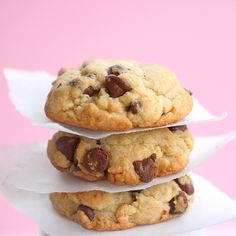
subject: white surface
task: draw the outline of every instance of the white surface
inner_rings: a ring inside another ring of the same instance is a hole
[[[148,188],[153,185],[166,182],[179,177],[191,171],[198,166],[202,165],[205,162],[221,147],[236,137],[236,131],[227,135],[213,137],[195,138],[195,143],[194,148],[190,156],[190,160],[188,165],[183,172],[169,176],[156,178],[152,181],[148,183],[142,183],[137,186],[115,186],[106,181],[90,182],[86,181],[68,174],[63,174],[55,169],[48,160],[46,152],[46,143],[30,144],[25,148],[25,152],[24,154],[26,159],[19,163],[14,170],[9,173],[6,179],[6,183],[15,188],[20,189],[27,190],[39,193],[62,192],[71,192],[95,190],[103,190],[109,192],[117,192]],[[19,146],[9,147],[7,156],[2,152],[0,150],[0,154],[8,159],[15,159],[13,158],[19,154]]]
[[[43,71],[37,71],[33,72],[13,69],[5,69],[4,73],[8,83],[10,97],[17,110],[24,116],[28,118],[34,125],[39,125],[43,127],[59,130],[84,136],[95,139],[97,139],[108,136],[112,134],[125,133],[141,131],[145,130],[149,130],[151,128],[141,129],[133,129],[128,131],[116,132],[107,132],[88,130],[90,129],[77,128],[52,122],[45,116],[44,111],[44,106],[46,99],[48,93],[51,87],[51,83],[56,77],[47,73]],[[227,116],[226,112],[218,116],[214,116],[208,111],[194,98],[194,104],[192,112],[186,117],[182,120],[174,124],[167,126],[173,126],[186,124],[197,123],[221,120]]]
[[[74,236],[83,235],[96,236],[100,235],[105,236],[114,236],[118,235],[127,236],[136,236],[159,235],[164,236],[168,235],[185,233],[204,228],[215,224],[222,223],[226,221],[236,219],[236,202],[232,200],[206,180],[199,176],[192,175],[195,186],[195,198],[194,202],[183,216],[163,223],[146,226],[142,226],[123,231],[103,232],[97,232],[86,230],[75,223],[66,219],[58,214],[52,207],[47,194],[41,194],[41,195],[21,190],[17,190],[11,189],[6,186],[2,187],[2,191],[8,201],[18,209],[22,211],[37,222],[42,230],[52,236],[66,236],[64,235]]]
[[[207,236],[207,231],[204,229],[200,230],[199,230],[191,232],[180,234],[175,234],[172,236]],[[57,236],[55,235],[49,235],[45,233],[42,231],[40,235],[41,236]]]

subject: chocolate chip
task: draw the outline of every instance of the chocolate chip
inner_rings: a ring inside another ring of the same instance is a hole
[[[154,152],[151,156],[141,161],[134,161],[133,164],[135,171],[139,176],[140,180],[143,182],[149,182],[154,178],[155,174],[155,169],[154,164],[156,159],[156,155]]]
[[[186,91],[192,96],[193,93],[188,89],[185,88]]]
[[[90,96],[93,96],[97,90],[96,90],[91,86],[87,87],[84,91],[83,94],[86,94]]]
[[[87,152],[83,159],[83,164],[87,171],[92,172],[97,172],[102,173],[108,168],[109,164],[109,157],[105,151],[103,149],[99,148],[93,148]]]
[[[194,188],[192,184],[186,184],[184,185],[180,185],[181,190],[185,192],[189,195],[192,195],[194,192]]]
[[[187,126],[185,125],[180,125],[182,126],[178,126],[168,127],[168,128],[171,132],[175,132],[179,130],[182,131],[183,131],[187,130]]]
[[[141,192],[143,190],[131,190],[130,192],[129,190],[132,200],[134,201],[138,200],[136,198],[136,194]]]
[[[56,148],[65,155],[68,160],[73,163],[74,161],[74,153],[76,148],[80,141],[80,139],[76,137],[61,137],[56,140]]]
[[[99,145],[101,145],[101,140],[96,140],[96,144]]]
[[[74,79],[75,80],[71,80],[68,84],[72,87],[76,87],[78,84],[78,80]]]
[[[194,186],[191,184],[181,184],[178,179],[175,179],[175,181],[179,186],[181,190],[185,192],[189,195],[192,195],[194,192]]]
[[[128,69],[122,66],[118,65],[114,65],[108,68],[108,75],[112,74],[117,76],[128,71]]]
[[[85,205],[79,205],[78,210],[80,210],[84,212],[85,214],[89,219],[91,221],[94,219],[95,215],[95,213],[93,209]]]
[[[61,68],[58,72],[58,74],[56,75],[60,76],[66,72],[66,69],[65,68]]]
[[[108,177],[108,171],[107,168],[104,172],[104,176],[106,180]]]
[[[185,212],[188,206],[188,201],[186,196],[184,192],[179,192],[179,194],[171,199],[169,202],[170,208],[169,213],[172,214],[180,214]]]
[[[131,86],[125,81],[118,77],[114,75],[108,75],[106,79],[105,84],[106,89],[110,96],[114,98],[119,97],[123,95],[127,92],[132,90]]]
[[[130,111],[134,114],[136,114],[140,111],[141,107],[141,105],[140,101],[134,101],[136,102],[131,102],[128,108],[128,111]]]

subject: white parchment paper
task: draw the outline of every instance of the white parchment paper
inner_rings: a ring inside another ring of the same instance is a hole
[[[59,124],[51,121],[45,116],[44,111],[44,105],[46,101],[47,95],[51,87],[51,83],[56,77],[44,71],[32,71],[34,72],[12,69],[5,69],[4,72],[8,84],[10,97],[17,110],[24,116],[30,120],[34,125],[39,125],[43,127],[59,130],[76,134],[84,136],[95,139],[106,137],[113,134],[126,133],[141,131],[145,130],[156,129],[154,128],[141,128],[118,132],[111,132],[95,131],[87,129],[80,128],[76,128],[71,126]],[[208,111],[194,98],[194,103],[192,112],[186,117],[182,120],[174,124],[168,125],[169,126],[181,125],[186,124],[197,123],[221,120],[227,116],[227,113],[224,113],[218,116],[215,116]]]
[[[7,184],[15,188],[41,193],[60,192],[72,192],[96,190],[101,190],[109,192],[118,192],[141,189],[147,188],[153,185],[166,182],[184,175],[205,162],[221,147],[236,137],[236,132],[234,132],[229,134],[220,136],[195,138],[195,143],[194,148],[190,156],[190,160],[188,165],[183,172],[165,177],[159,177],[148,183],[143,183],[136,186],[130,186],[126,185],[122,186],[115,186],[106,181],[90,182],[81,179],[68,174],[64,174],[56,170],[51,164],[47,157],[46,151],[46,143],[31,144],[25,149],[29,150],[25,153],[25,159],[16,166],[8,175],[5,180]],[[16,146],[9,149],[11,150],[6,157],[8,159],[14,158],[15,155],[18,155],[18,148]]]
[[[97,236],[101,235],[108,236],[114,236],[118,235],[127,236],[136,236],[159,235],[163,236],[175,234],[179,234],[196,230],[210,226],[214,224],[222,223],[226,221],[236,219],[236,202],[232,200],[206,180],[199,176],[193,174],[193,179],[195,186],[195,198],[194,202],[183,216],[169,221],[158,224],[137,227],[124,231],[102,232],[87,230],[77,224],[66,219],[58,214],[53,208],[48,198],[48,194],[36,194],[21,190],[15,190],[5,186],[1,189],[5,197],[13,206],[22,211],[37,222],[43,231],[52,236],[75,236],[82,235]]]

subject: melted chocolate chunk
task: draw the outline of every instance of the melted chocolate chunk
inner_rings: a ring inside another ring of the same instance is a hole
[[[103,173],[108,168],[110,159],[106,152],[102,149],[97,147],[92,149],[87,152],[83,159],[83,164],[87,171],[92,172],[96,172]]]
[[[136,114],[140,111],[141,107],[141,105],[140,101],[134,101],[136,102],[131,102],[128,108],[128,111],[130,111],[134,114]]]
[[[135,171],[138,175],[140,180],[143,182],[150,182],[155,176],[155,169],[154,164],[156,159],[156,155],[154,152],[151,156],[141,161],[134,161],[133,164]]]
[[[94,219],[95,215],[95,213],[93,209],[85,205],[79,205],[78,210],[80,210],[84,212],[85,214],[89,219],[91,221]]]
[[[56,143],[56,148],[65,155],[68,160],[72,163],[74,162],[74,153],[78,144],[80,143],[80,139],[76,137],[68,137],[64,136],[57,139],[55,145]]]
[[[186,196],[184,192],[179,192],[179,194],[171,199],[169,202],[170,208],[169,213],[174,215],[175,214],[181,214],[185,212],[188,206],[188,201]]]
[[[123,73],[127,72],[128,70],[128,69],[120,65],[114,65],[108,68],[108,75],[112,74],[118,76]]]
[[[107,91],[110,96],[114,98],[119,97],[123,95],[127,92],[132,90],[131,86],[125,81],[118,77],[114,75],[108,75],[105,82],[105,86]]]
[[[83,94],[86,94],[90,96],[90,97],[94,95],[97,91],[98,90],[96,90],[91,86],[90,86],[84,90]]]
[[[181,184],[178,179],[175,179],[175,182],[178,184],[182,191],[186,192],[188,195],[192,195],[194,192],[194,186],[191,184]]]
[[[183,126],[178,126],[168,127],[168,128],[171,132],[175,132],[179,130],[183,131],[187,130],[187,126],[185,125],[181,125]]]
[[[99,145],[101,145],[101,140],[96,140],[96,144]]]

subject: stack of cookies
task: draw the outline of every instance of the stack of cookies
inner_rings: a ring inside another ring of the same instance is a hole
[[[193,138],[186,126],[173,126],[173,123],[182,119],[192,110],[193,102],[190,92],[181,86],[174,73],[163,67],[158,65],[143,64],[133,61],[90,60],[77,68],[61,69],[58,74],[58,78],[54,81],[45,106],[45,112],[48,118],[56,122],[80,128],[85,128],[97,131],[131,131],[111,135],[97,140],[76,135],[71,133],[57,132],[48,143],[48,156],[53,166],[62,172],[68,173],[89,182],[94,181],[107,181],[114,185],[122,185],[137,186],[138,190],[112,193],[97,190],[85,192],[79,190],[75,193],[52,193],[50,197],[52,204],[59,213],[88,229],[99,230],[120,230],[130,228],[138,225],[151,224],[168,220],[181,215],[185,212],[193,199],[194,188],[190,177],[186,175],[166,183],[155,185],[144,189],[138,188],[139,184],[150,182],[157,178],[181,172],[188,164],[190,153],[193,147]],[[165,128],[160,127],[171,124],[171,127]],[[140,128],[152,128],[144,131]],[[132,128],[139,128],[134,133]]]

